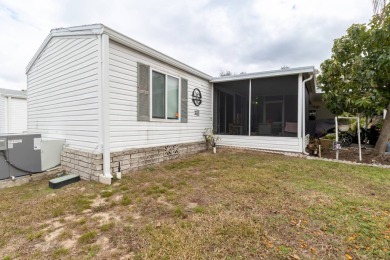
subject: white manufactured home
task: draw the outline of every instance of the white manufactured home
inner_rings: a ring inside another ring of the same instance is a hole
[[[28,80],[28,131],[42,133],[44,137],[65,139],[67,146],[62,153],[62,166],[66,171],[79,174],[84,178],[109,182],[113,173],[120,169],[124,172],[205,149],[204,132],[205,128],[213,128],[221,138],[220,145],[302,153],[305,147],[305,137],[310,132],[309,112],[315,104],[315,67],[307,67],[214,78],[136,41],[101,24],[52,30],[27,67],[26,72]]]
[[[0,88],[0,134],[9,133],[22,133],[27,131],[27,95],[25,91],[20,91],[8,89]]]

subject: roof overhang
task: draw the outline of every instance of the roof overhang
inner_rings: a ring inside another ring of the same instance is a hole
[[[27,99],[27,97],[25,96],[20,95],[6,94],[1,93],[0,96],[15,98],[20,99]]]
[[[248,73],[230,76],[216,77],[211,79],[210,82],[215,83],[233,81],[252,79],[263,78],[273,77],[284,76],[300,74],[315,74],[315,70],[314,66],[310,66],[306,67],[291,68],[276,70],[259,72],[253,73]]]
[[[237,81],[255,79],[286,76],[296,75],[303,74],[303,80],[313,75],[313,77],[307,84],[309,93],[316,93],[316,71],[314,66],[306,66],[308,67],[303,67],[291,68],[276,70],[259,72],[242,74],[230,76],[216,77],[210,80],[211,83],[219,83]]]
[[[15,90],[9,89],[0,88],[0,96],[7,97],[15,98],[26,99],[27,97],[27,93],[24,91]]]
[[[44,41],[29,63],[26,68],[26,74],[27,74],[52,38],[57,37],[88,36],[96,36],[103,34],[108,35],[110,39],[151,57],[203,79],[207,80],[213,83],[225,82],[243,80],[262,78],[284,76],[302,74],[307,75],[314,74],[313,80],[311,80],[311,90],[315,89],[315,70],[314,66],[301,67],[251,73],[230,76],[218,77],[213,77],[207,74],[181,62],[162,53],[129,37],[118,32],[102,24],[95,24],[91,25],[87,25],[64,28],[53,29]]]
[[[102,34],[103,30],[103,26],[99,24],[94,24],[96,25],[90,25],[80,26],[65,28],[52,29],[31,60],[27,65],[25,73],[27,74],[38,58],[52,38],[57,37],[81,36],[94,35],[98,35]]]
[[[211,76],[196,69],[183,63],[160,52],[137,41],[114,30],[102,24],[94,24],[92,25],[88,25],[65,28],[60,28],[51,30],[50,34],[46,38],[26,68],[26,74],[27,74],[46,46],[50,42],[52,38],[57,37],[84,36],[93,35],[97,36],[103,34],[107,34],[111,40],[113,40],[151,57],[170,65],[180,69],[191,74],[199,77],[208,81],[212,79]]]
[[[122,44],[138,51],[156,59],[168,64],[185,71],[189,73],[197,76],[208,81],[212,79],[212,76],[211,76],[196,69],[179,61],[168,56],[158,51],[139,42],[116,31],[107,27],[104,27],[104,31],[109,37],[111,39]]]

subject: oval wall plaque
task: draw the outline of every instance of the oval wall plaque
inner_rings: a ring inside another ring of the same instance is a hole
[[[201,91],[197,88],[196,87],[193,91],[192,96],[192,100],[195,105],[195,106],[199,106],[202,102],[202,98]]]

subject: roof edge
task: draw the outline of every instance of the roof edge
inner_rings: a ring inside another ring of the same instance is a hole
[[[64,28],[59,28],[51,30],[49,34],[44,41],[29,63],[26,68],[26,75],[33,65],[52,38],[57,37],[73,36],[92,35],[96,35],[107,34],[109,38],[122,44],[154,58],[170,65],[178,68],[208,81],[213,77],[205,73],[179,61],[148,46],[137,41],[125,35],[102,24],[95,24],[91,25],[87,25]]]
[[[313,66],[308,66],[304,67],[301,67],[284,69],[276,70],[266,71],[251,73],[242,74],[230,76],[216,77],[211,79],[210,82],[213,83],[232,81],[243,80],[261,78],[292,75],[303,73],[315,73],[315,67]]]
[[[157,59],[175,67],[181,69],[194,75],[207,80],[210,81],[213,77],[201,71],[190,66],[171,57],[148,46],[129,37],[121,33],[106,26],[104,26],[104,32],[102,33],[108,34],[109,38],[122,44],[138,51],[142,53]]]
[[[79,36],[86,35],[98,35],[102,34],[104,26],[101,24],[92,24],[94,25],[74,26],[76,27],[60,28],[52,29],[32,58],[26,67],[25,73],[27,74],[33,65],[52,38],[56,37],[75,36],[75,35]]]
[[[27,97],[27,92],[25,91],[20,90],[16,90],[10,89],[0,88],[0,96],[6,97],[19,98],[26,99]]]
[[[27,96],[23,95],[19,95],[11,94],[0,93],[0,96],[7,97],[22,99],[27,99]]]

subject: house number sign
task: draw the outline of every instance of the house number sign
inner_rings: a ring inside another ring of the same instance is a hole
[[[341,143],[339,142],[334,141],[333,144],[333,150],[341,150]]]
[[[195,88],[192,93],[192,100],[195,105],[195,106],[199,106],[202,102],[202,98],[201,91],[197,88]]]

